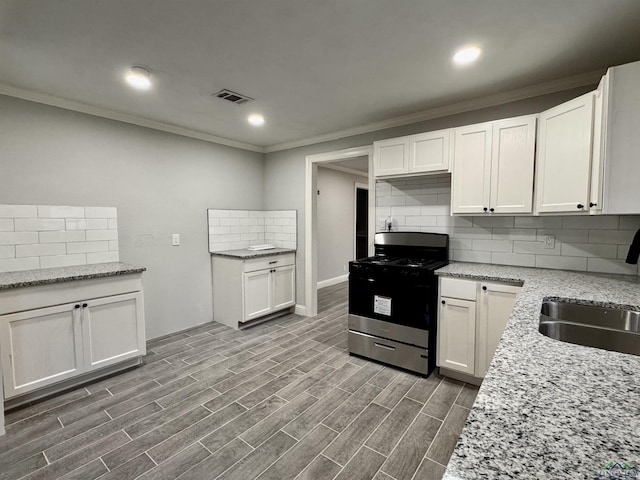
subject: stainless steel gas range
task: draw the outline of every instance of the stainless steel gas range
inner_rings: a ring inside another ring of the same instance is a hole
[[[387,232],[375,234],[375,256],[349,262],[349,287],[348,344],[350,353],[427,375],[435,368],[436,335],[437,329],[437,282],[434,271],[448,263],[449,236],[445,234],[410,232]]]

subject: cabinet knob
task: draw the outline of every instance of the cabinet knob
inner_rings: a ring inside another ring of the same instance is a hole
[[[84,308],[85,308],[89,305],[87,303],[83,303],[82,306]]]
[[[482,290],[485,291],[487,290],[487,286],[482,286]]]
[[[487,206],[486,208],[485,206],[483,209],[484,212],[487,212],[488,210]]]
[[[443,305],[446,304],[445,300],[442,300],[441,302]]]
[[[75,309],[79,309],[80,307],[79,303],[78,305],[77,303],[74,307]]]
[[[597,203],[590,202],[589,205],[591,208],[596,207],[597,205]]]
[[[583,209],[584,207],[584,205],[582,204],[578,204],[577,207],[579,209]]]
[[[494,212],[496,210],[494,208],[490,208],[489,210],[490,212]]]

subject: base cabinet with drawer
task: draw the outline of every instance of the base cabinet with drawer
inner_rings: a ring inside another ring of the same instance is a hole
[[[140,363],[140,359],[146,352],[143,297],[140,275],[130,275],[127,279],[113,278],[78,281],[44,286],[20,288],[2,293],[3,304],[0,313],[0,345],[5,399],[11,399],[28,394],[30,399],[46,395],[73,385],[73,380],[78,378],[78,383]]]
[[[444,277],[439,279],[439,318],[437,362],[442,374],[465,380],[472,378],[480,380],[484,377],[514,306],[521,287],[499,283]],[[457,374],[466,375],[461,377]]]
[[[212,255],[213,307],[215,321],[236,328],[240,327],[250,322],[294,306],[295,302],[295,253],[287,253],[246,259]]]

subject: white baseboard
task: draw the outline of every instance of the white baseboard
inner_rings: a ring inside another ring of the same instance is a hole
[[[298,315],[306,316],[306,306],[297,304],[295,306],[294,313]]]
[[[317,282],[317,287],[318,289],[334,285],[348,281],[348,274],[344,274],[336,277],[321,281]]]

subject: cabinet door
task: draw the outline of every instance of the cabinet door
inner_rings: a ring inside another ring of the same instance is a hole
[[[480,293],[476,347],[477,351],[475,376],[484,377],[515,304],[520,287],[500,284],[482,283]]]
[[[409,162],[408,169],[409,173],[422,172],[445,172],[449,169],[453,129],[447,129],[438,131],[425,133],[417,135],[412,135],[409,139]]]
[[[490,201],[490,209],[493,208],[494,213],[531,213],[533,209],[534,164],[535,150],[536,116],[526,116],[495,122],[493,126]]]
[[[438,366],[464,373],[473,375],[475,370],[475,346],[476,324],[476,302],[472,301],[442,297],[439,310],[438,349]]]
[[[67,304],[6,315],[0,316],[0,336],[5,398],[11,398],[61,381],[83,373],[84,369],[80,309],[73,308],[78,304]]]
[[[483,213],[488,210],[490,202],[491,150],[492,134],[492,123],[487,123],[455,129],[454,156],[454,163],[452,173],[452,214]]]
[[[146,346],[142,291],[127,294],[95,299],[83,302],[81,310],[82,314],[82,329],[85,349],[84,356],[87,371],[98,369],[132,358],[144,355],[146,351]]]
[[[594,92],[591,92],[546,111],[540,114],[540,128],[538,142],[538,156],[536,180],[536,208],[538,212],[580,212],[588,210],[593,132]]]
[[[290,266],[280,267],[273,270],[272,275],[272,288],[273,298],[272,309],[275,311],[291,306],[295,304],[295,267],[291,264]]]
[[[409,141],[409,137],[401,137],[392,139],[374,142],[374,162],[375,176],[379,176],[403,174],[408,172]]]
[[[243,315],[242,322],[244,322],[267,314],[272,311],[271,271],[267,269],[244,274],[243,291]]]

